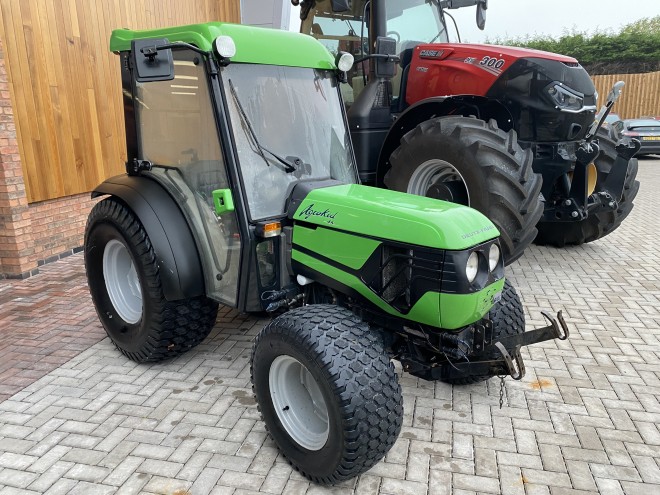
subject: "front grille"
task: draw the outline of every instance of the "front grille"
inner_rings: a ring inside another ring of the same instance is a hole
[[[380,297],[393,307],[406,314],[424,294],[430,291],[439,292],[442,283],[444,251],[384,243],[374,252],[361,271],[362,280]]]

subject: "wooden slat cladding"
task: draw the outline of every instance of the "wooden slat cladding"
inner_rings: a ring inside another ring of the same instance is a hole
[[[605,101],[614,83],[621,80],[626,83],[620,99],[615,105],[612,111],[625,119],[646,116],[660,116],[660,71],[641,74],[603,75],[592,77],[599,93],[599,106]]]
[[[240,0],[0,0],[0,37],[3,41],[28,200],[33,202],[67,196],[89,191],[105,178],[123,172],[126,158],[119,58],[108,50],[110,32],[116,28],[144,29],[210,21],[240,22]]]

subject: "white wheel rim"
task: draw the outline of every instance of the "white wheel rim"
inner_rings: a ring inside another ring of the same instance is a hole
[[[450,163],[443,160],[436,159],[432,159],[421,164],[413,173],[408,184],[407,193],[423,196],[428,196],[429,190],[433,185],[449,181],[460,180],[464,186],[467,199],[467,206],[470,206],[470,201],[469,192],[467,188],[466,182],[458,170]]]
[[[115,310],[122,319],[131,325],[140,321],[142,314],[142,294],[138,275],[132,257],[124,244],[117,240],[111,240],[106,244],[103,256],[103,275],[110,300]]]
[[[286,355],[280,355],[272,362],[269,372],[269,386],[272,403],[281,424],[292,439],[307,450],[318,451],[326,444],[329,434],[329,427],[328,410],[321,391],[313,376],[305,366],[293,357]]]

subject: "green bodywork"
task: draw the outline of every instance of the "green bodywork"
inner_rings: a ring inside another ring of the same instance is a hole
[[[170,43],[181,42],[192,44],[205,51],[212,51],[213,41],[219,36],[229,36],[235,41],[236,55],[230,59],[233,62],[335,70],[336,68],[333,57],[323,45],[310,36],[286,31],[217,22],[140,31],[124,29],[113,30],[110,40],[110,50],[114,52],[128,51],[131,47],[131,40],[158,38],[166,38]]]
[[[427,291],[405,315],[382,299],[350,271],[360,269],[380,244],[379,238],[413,245],[442,250],[463,250],[496,238],[500,233],[487,218],[475,210],[460,205],[378,188],[351,184],[317,189],[309,193],[296,210],[294,220],[292,259],[354,290],[388,314],[435,327],[447,329],[458,329],[483,318],[493,305],[494,296],[502,290],[504,278],[477,292],[469,294],[444,294]],[[327,257],[337,264],[345,266],[345,271],[322,260]],[[320,255],[320,259],[300,250],[296,246]],[[308,224],[320,226],[315,229]]]

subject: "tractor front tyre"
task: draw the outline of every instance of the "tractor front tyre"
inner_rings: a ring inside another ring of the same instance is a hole
[[[400,146],[393,152],[389,159],[391,167],[384,177],[384,185],[390,189],[460,203],[476,209],[488,217],[500,231],[503,256],[506,264],[510,264],[521,256],[526,248],[537,236],[536,225],[544,210],[541,193],[542,177],[532,171],[533,157],[531,151],[522,149],[517,142],[517,134],[512,130],[507,133],[499,129],[494,119],[487,123],[478,119],[459,116],[435,118],[424,122],[402,137]]]
[[[636,178],[638,170],[638,163],[637,158],[632,158],[629,162],[622,195],[616,209],[602,210],[589,215],[586,219],[574,222],[541,222],[537,225],[538,234],[534,244],[562,247],[569,245],[579,245],[597,240],[616,230],[633,209],[633,201],[639,190],[640,185]],[[608,176],[617,156],[615,147],[617,143],[610,138],[606,130],[600,129],[598,135],[600,151],[598,158],[594,162],[598,175],[596,187],[596,192],[600,191]]]
[[[493,341],[497,341],[502,338],[520,334],[525,331],[525,319],[523,306],[517,293],[513,285],[506,279],[500,301],[492,308],[487,317],[492,321],[492,337]],[[467,385],[476,383],[487,380],[495,375],[466,375],[442,381],[455,385]],[[497,351],[493,351],[488,357],[492,359],[501,358],[501,354]],[[507,350],[510,352],[514,349],[508,348]]]
[[[212,330],[217,317],[218,303],[202,296],[176,301],[167,301],[164,297],[157,259],[148,236],[139,220],[132,211],[119,201],[110,198],[97,203],[88,217],[85,234],[85,262],[87,278],[91,296],[100,320],[110,339],[121,352],[132,360],[138,362],[154,362],[178,356],[202,342]]]
[[[295,309],[276,318],[261,331],[254,342],[251,363],[251,374],[254,394],[268,431],[283,454],[296,470],[312,481],[322,484],[334,484],[354,477],[366,471],[383,458],[396,441],[402,426],[403,408],[401,391],[393,365],[388,356],[380,333],[372,329],[349,310],[333,305],[318,304]]]

